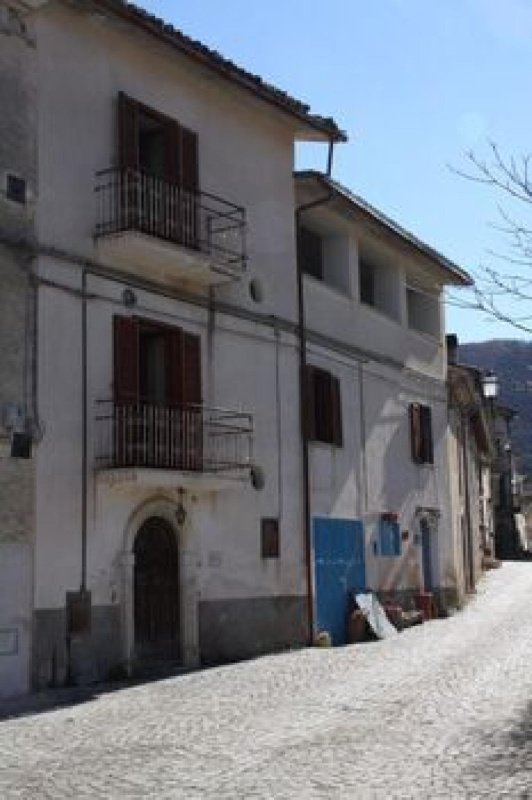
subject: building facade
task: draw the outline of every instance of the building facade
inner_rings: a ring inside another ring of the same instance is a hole
[[[295,141],[335,143],[346,139],[336,124],[139,9],[114,0],[1,5],[0,91],[9,111],[0,121],[0,202],[1,360],[0,499],[0,673],[2,694],[182,666],[218,663],[309,643],[320,629],[331,629],[334,643],[342,641],[349,590],[365,588],[409,602],[426,590],[444,607],[455,587],[447,434],[446,368],[442,291],[445,284],[468,284],[467,274],[323,175],[293,174]]]
[[[470,281],[465,273],[337,183],[320,174],[309,172],[296,175],[296,196],[302,212],[300,244],[305,296],[305,322],[308,333],[308,366],[313,384],[308,390],[311,396],[310,469],[311,516],[316,545],[318,626],[336,617],[337,639],[342,637],[341,602],[334,608],[335,581],[339,596],[345,576],[341,569],[333,578],[331,564],[343,559],[344,566],[358,560],[351,582],[408,607],[423,593],[431,593],[441,610],[455,603],[457,577],[451,515],[449,462],[446,444],[448,419],[446,350],[444,334],[443,291],[445,284],[464,285]],[[326,549],[335,536],[342,542],[347,521],[352,525],[352,537],[360,539],[360,549],[332,552]],[[326,539],[321,565],[320,541]],[[327,392],[327,375],[334,391]]]

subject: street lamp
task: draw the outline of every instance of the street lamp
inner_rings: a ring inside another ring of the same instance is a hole
[[[497,398],[499,391],[499,381],[497,376],[492,371],[485,373],[482,377],[482,388],[484,397],[492,402]]]

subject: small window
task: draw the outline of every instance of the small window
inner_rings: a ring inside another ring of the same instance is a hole
[[[12,201],[21,204],[26,204],[26,181],[23,179],[11,174],[7,174],[6,192],[7,198]]]
[[[342,447],[342,422],[340,384],[338,379],[325,370],[311,366],[307,366],[307,439],[331,444]]]
[[[300,238],[299,245],[300,249],[301,267],[304,272],[319,280],[323,280],[323,242],[320,235],[304,227],[300,228]]]
[[[373,306],[375,305],[375,274],[373,266],[367,261],[361,258],[359,261],[359,282],[360,300],[364,303]]]
[[[399,523],[385,518],[382,518],[379,522],[379,554],[384,557],[394,557],[401,555],[401,536]]]
[[[433,464],[433,443],[431,410],[430,407],[417,403],[410,404],[410,424],[411,446],[412,458],[415,463],[422,464],[426,463]]]
[[[278,559],[280,555],[279,526],[279,522],[277,518],[263,518],[261,521],[261,555],[263,559]]]

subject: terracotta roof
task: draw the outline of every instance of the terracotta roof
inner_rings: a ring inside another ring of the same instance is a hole
[[[430,246],[425,243],[403,227],[344,186],[323,173],[311,170],[295,172],[295,180],[312,180],[321,184],[332,191],[338,197],[342,199],[385,228],[399,237],[405,242],[436,263],[453,278],[449,283],[465,286],[473,286],[473,280],[467,272]]]
[[[127,20],[175,48],[192,59],[252,93],[263,100],[296,117],[308,127],[312,128],[327,138],[336,141],[346,141],[347,137],[332,118],[312,114],[308,105],[292,97],[287,93],[265,81],[261,77],[242,68],[216,51],[189,37],[172,25],[142,8],[124,0],[92,0],[101,9]]]

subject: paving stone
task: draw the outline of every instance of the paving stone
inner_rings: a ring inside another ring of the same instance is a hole
[[[329,650],[317,649],[298,651],[101,694],[88,692],[57,695],[57,701],[72,704],[46,711],[50,701],[41,697],[10,708],[13,716],[0,723],[0,798],[80,798],[218,798],[363,798],[532,798],[532,617],[529,610],[532,593],[532,563],[510,563],[487,575],[467,609],[449,619],[410,629],[394,639]]]

